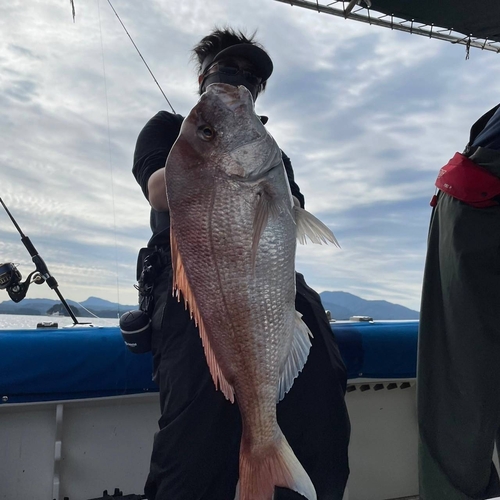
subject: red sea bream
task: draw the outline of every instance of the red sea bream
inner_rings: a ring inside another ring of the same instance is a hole
[[[283,435],[276,418],[276,403],[284,397],[306,362],[310,346],[310,332],[295,309],[295,243],[308,237],[314,242],[337,241],[328,228],[294,202],[279,148],[255,112],[252,97],[246,88],[212,83],[184,121],[178,138],[167,160],[165,176],[171,221],[171,241],[175,292],[184,299],[199,328],[208,365],[215,384],[231,402],[236,401],[240,410],[243,428],[240,450],[240,478],[236,495],[239,500],[272,500],[275,485],[298,491],[309,500],[317,499],[314,486]]]

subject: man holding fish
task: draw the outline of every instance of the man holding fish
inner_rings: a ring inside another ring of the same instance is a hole
[[[154,376],[160,388],[161,417],[152,452],[150,472],[145,489],[148,500],[286,500],[299,499],[342,500],[349,472],[347,454],[350,426],[345,403],[346,371],[319,296],[294,269],[296,241],[337,242],[330,230],[304,208],[304,199],[294,179],[291,163],[263,126],[267,120],[255,114],[254,103],[274,69],[271,59],[256,41],[230,29],[215,30],[193,49],[199,63],[200,100],[186,118],[162,110],[149,121],[139,135],[135,151],[133,172],[151,206],[151,226],[153,235],[147,246],[158,262],[154,287],[154,309],[152,313]]]

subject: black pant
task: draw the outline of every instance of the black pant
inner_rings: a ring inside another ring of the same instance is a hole
[[[157,298],[153,320],[153,347],[155,379],[160,387],[161,417],[159,421],[160,431],[155,435],[150,472],[145,489],[148,500],[233,500],[238,477],[241,420],[237,405],[227,401],[222,393],[216,390],[208,369],[198,331],[185,308],[171,293],[171,272],[166,271],[160,280],[155,294]],[[297,275],[296,307],[314,335],[308,361],[290,391],[278,405],[278,422],[288,441],[315,486],[319,500],[341,500],[349,473],[347,452],[350,433],[350,424],[344,400],[346,381],[346,371],[318,295],[306,285],[302,275]],[[290,490],[277,489],[275,500],[290,500],[304,498]]]

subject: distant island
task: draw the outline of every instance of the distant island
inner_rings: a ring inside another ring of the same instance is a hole
[[[58,303],[49,308],[46,313],[49,316],[69,316],[69,313],[62,303]],[[80,316],[81,318],[81,312],[79,308],[75,306],[71,305],[68,304],[69,307],[71,311],[75,316]]]
[[[68,312],[59,300],[47,299],[32,299],[26,298],[17,304],[9,299],[0,303],[0,314],[30,315],[49,316],[69,316]],[[84,301],[78,303],[71,300],[67,300],[68,304],[75,316],[82,317],[117,318],[127,311],[131,310],[138,309],[138,305],[123,305],[115,303],[95,297],[90,297]]]
[[[377,320],[411,320],[419,318],[419,312],[400,305],[383,300],[367,300],[352,294],[340,291],[327,291],[319,293],[321,298],[324,308],[330,312],[332,319],[339,320],[346,320],[353,316],[367,316]],[[31,299],[27,298],[18,303],[8,300],[0,303],[0,314],[37,315],[44,315],[69,316],[60,301],[48,299]],[[79,303],[70,300],[66,300],[76,317],[84,317],[117,318],[127,311],[138,309],[138,305],[122,305],[95,297],[90,297],[86,300]]]

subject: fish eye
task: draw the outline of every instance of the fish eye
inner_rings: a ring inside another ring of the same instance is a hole
[[[208,141],[212,140],[215,134],[215,132],[210,126],[206,125],[203,125],[198,128],[198,134],[203,140]]]

